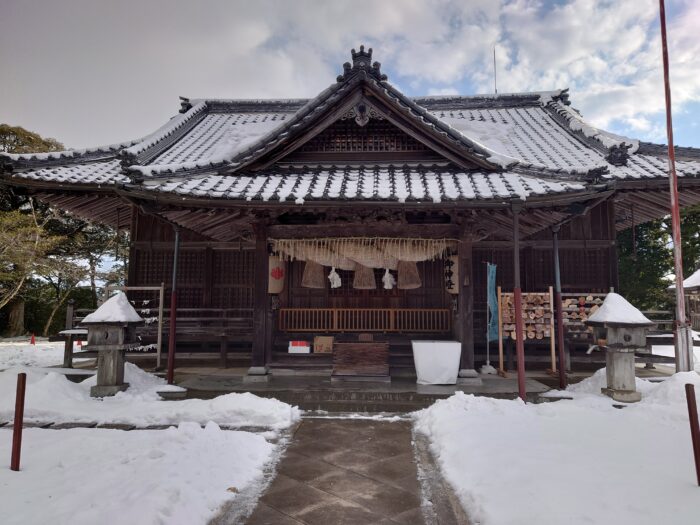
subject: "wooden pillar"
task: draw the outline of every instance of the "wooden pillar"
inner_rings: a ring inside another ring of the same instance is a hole
[[[74,320],[75,300],[71,298],[67,302],[66,315],[64,327],[65,330],[69,330],[74,328]]]
[[[267,371],[267,359],[268,355],[267,346],[269,342],[267,322],[269,306],[268,291],[268,267],[267,228],[264,222],[260,221],[253,224],[255,239],[255,257],[253,307],[253,333],[252,360],[249,375],[265,375]]]
[[[513,248],[514,270],[514,308],[516,335],[516,348],[518,380],[518,387],[519,395],[524,402],[526,400],[524,350],[524,327],[522,315],[522,297],[520,267],[520,246],[519,223],[519,214],[522,206],[514,204],[512,209],[513,213]]]
[[[610,245],[609,252],[609,279],[610,287],[614,289],[616,292],[619,291],[619,277],[618,256],[616,236],[617,231],[615,221],[615,204],[613,199],[609,199],[607,202],[608,206],[609,232]]]
[[[173,254],[172,277],[171,290],[170,309],[169,324],[168,341],[167,378],[168,384],[173,384],[174,380],[175,357],[176,347],[177,304],[177,275],[180,246],[180,232],[179,228],[174,226],[174,247]]]
[[[73,368],[73,348],[75,337],[73,334],[67,334],[65,337],[64,351],[64,355],[63,368]]]
[[[204,285],[202,302],[204,308],[211,308],[212,302],[213,278],[214,271],[213,268],[213,249],[210,247],[206,247],[204,255]]]
[[[130,286],[135,286],[141,284],[137,282],[137,251],[135,247],[135,241],[140,240],[138,237],[138,212],[136,207],[132,206],[131,209],[131,222],[129,240],[128,264],[125,276],[125,285]]]
[[[457,317],[457,334],[461,343],[461,349],[460,378],[472,378],[477,377],[474,361],[474,329],[473,316],[474,312],[473,267],[473,237],[469,232],[465,232],[460,238],[458,248],[458,271],[459,287]]]
[[[556,327],[557,335],[556,335],[558,351],[558,368],[559,386],[562,391],[567,387],[567,380],[566,373],[569,365],[568,350],[565,346],[563,319],[563,308],[561,284],[558,235],[560,229],[559,225],[552,228],[553,242],[553,261],[555,285],[554,287],[555,291],[554,303],[553,307],[556,315]]]

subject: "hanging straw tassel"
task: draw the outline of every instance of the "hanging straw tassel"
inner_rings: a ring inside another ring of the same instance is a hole
[[[398,266],[398,289],[415,289],[421,287],[421,281],[416,262],[410,261],[399,261]]]
[[[330,281],[330,287],[333,288],[337,288],[341,287],[342,283],[341,279],[338,273],[337,272],[335,267],[332,267],[332,268],[328,276],[328,280]]]
[[[354,289],[364,289],[371,290],[376,289],[376,283],[373,269],[358,264],[355,269],[354,273],[353,286]]]
[[[302,278],[301,286],[306,288],[323,289],[325,288],[325,280],[323,271],[323,267],[319,264],[312,261],[307,261],[305,264],[304,270]]]
[[[394,274],[391,274],[388,268],[387,268],[382,279],[383,285],[384,285],[384,289],[389,290],[393,289],[396,284],[396,280],[393,275]]]

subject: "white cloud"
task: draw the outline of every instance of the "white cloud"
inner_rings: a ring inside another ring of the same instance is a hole
[[[343,62],[349,60],[349,49],[362,43],[371,46],[393,84],[433,94],[452,94],[469,85],[473,93],[493,91],[492,49],[497,44],[499,93],[571,87],[573,103],[595,124],[603,127],[619,122],[639,133],[654,133],[651,117],[663,110],[657,2],[633,0],[571,0],[549,4],[534,0],[338,0],[332,1],[309,0],[212,0],[204,3],[169,0],[124,0],[118,3],[71,0],[36,2],[4,0],[0,12],[0,69],[9,73],[0,86],[0,118],[61,139],[71,146],[84,146],[136,137],[152,131],[177,110],[177,95],[227,98],[312,97],[333,82]],[[674,102],[679,109],[687,102],[700,99],[700,39],[696,36],[700,23],[700,3],[692,0],[670,2],[674,16],[669,22]]]

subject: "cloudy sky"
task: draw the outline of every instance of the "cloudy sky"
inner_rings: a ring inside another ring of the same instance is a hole
[[[160,126],[179,109],[178,96],[220,98],[312,97],[333,82],[351,48],[363,43],[374,48],[374,55],[391,81],[408,95],[493,93],[493,50],[495,45],[499,93],[570,88],[572,102],[593,124],[616,132],[656,142],[665,142],[663,88],[657,0],[295,0],[197,0],[0,0],[0,121],[21,126],[58,139],[71,148],[105,144],[141,137]],[[676,144],[700,147],[700,0],[667,0]]]

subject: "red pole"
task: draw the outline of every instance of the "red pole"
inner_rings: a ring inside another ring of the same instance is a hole
[[[557,334],[558,357],[559,365],[558,373],[559,381],[559,388],[564,391],[567,387],[566,364],[563,319],[563,305],[561,292],[555,292],[555,310]]]
[[[685,384],[685,390],[689,415],[689,419],[694,456],[697,481],[699,487],[700,485],[700,429],[694,385],[690,384]]]
[[[522,295],[521,288],[519,287],[514,289],[514,308],[516,319],[516,346],[517,364],[518,386],[519,397],[526,402],[525,372],[524,353],[524,331],[522,315]]]
[[[659,0],[664,80],[668,153],[669,188],[673,249],[675,273],[676,311],[675,330],[676,371],[689,371],[693,369],[692,362],[692,348],[689,344],[690,334],[686,318],[683,279],[681,232],[680,216],[673,136],[670,79],[664,0]]]
[[[16,471],[20,471],[20,462],[23,422],[23,417],[25,400],[26,380],[26,373],[18,373],[17,378],[16,403],[15,408],[15,414],[13,430],[13,436],[11,458],[11,470]]]

